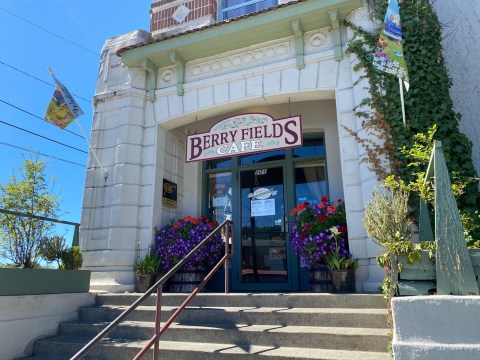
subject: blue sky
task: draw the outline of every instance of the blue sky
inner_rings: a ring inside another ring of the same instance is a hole
[[[50,66],[57,77],[72,93],[91,101],[95,91],[101,49],[106,39],[138,29],[149,30],[149,16],[150,0],[41,0],[0,0],[0,30],[2,35],[0,59],[0,183],[7,182],[13,170],[23,163],[23,156],[29,157],[29,152],[8,145],[30,149],[78,164],[73,164],[47,157],[48,165],[47,175],[55,178],[55,188],[62,198],[61,219],[74,222],[80,221],[87,154],[60,145],[5,124],[10,124],[66,144],[84,151],[88,151],[87,142],[83,139],[12,107],[8,103],[42,118],[55,88],[10,68],[14,67],[52,85],[54,81],[47,70]],[[85,113],[79,119],[89,138],[92,119],[92,104],[79,98],[75,98]],[[78,134],[82,133],[74,121],[67,129]],[[9,13],[14,14],[49,31],[45,31]],[[63,40],[49,33],[54,33],[70,41]],[[66,237],[71,240],[72,229]],[[76,43],[90,52],[70,43]]]

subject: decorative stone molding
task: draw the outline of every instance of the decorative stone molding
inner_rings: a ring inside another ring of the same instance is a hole
[[[292,41],[283,41],[283,42],[264,47],[259,47],[253,50],[219,58],[204,62],[193,64],[188,70],[188,79],[195,80],[210,76],[214,73],[216,75],[225,72],[231,72],[245,68],[254,64],[257,66],[261,63],[271,63],[273,58],[276,61],[290,57],[293,54]]]
[[[297,68],[300,70],[305,68],[304,57],[304,32],[301,23],[299,19],[297,19],[291,22],[293,33],[294,31],[296,50],[296,54]]]

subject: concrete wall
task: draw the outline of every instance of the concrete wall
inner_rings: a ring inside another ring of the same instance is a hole
[[[416,296],[396,298],[392,299],[392,307],[394,327],[393,348],[395,360],[413,360],[417,359],[428,360],[477,360],[480,356],[480,297],[476,296]]]
[[[453,1],[449,0],[431,0],[432,4],[442,25],[442,32],[444,55],[449,73],[454,82],[450,92],[456,111],[462,114],[462,119],[460,123],[460,129],[473,143],[473,160],[478,174],[480,174],[480,123],[479,119],[480,109],[480,67],[477,62],[480,57],[480,46],[478,40],[480,36],[480,1],[474,0]]]
[[[40,338],[54,335],[57,333],[59,322],[70,321],[78,319],[78,308],[91,305],[95,303],[95,294],[91,293],[73,293],[69,294],[55,294],[20,296],[0,296],[0,360],[10,360],[19,357],[31,355],[34,341]]]

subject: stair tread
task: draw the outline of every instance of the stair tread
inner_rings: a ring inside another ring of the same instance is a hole
[[[240,312],[263,313],[269,313],[273,312],[282,313],[301,313],[310,314],[314,313],[325,314],[335,313],[342,314],[371,314],[388,315],[388,309],[368,308],[304,308],[296,307],[292,308],[278,307],[223,307],[197,306],[187,306],[184,310],[197,311],[201,310],[206,311]],[[91,306],[83,308],[85,309],[107,309],[124,310],[128,308],[128,306],[118,305],[103,305],[101,306]],[[155,306],[151,306],[138,306],[135,310],[142,311],[155,311]],[[171,311],[176,310],[179,306],[162,306],[162,310]]]
[[[230,330],[255,332],[292,333],[323,334],[348,335],[371,335],[382,336],[387,334],[390,329],[384,328],[347,327],[334,327],[286,325],[269,325],[247,324],[215,323],[206,324],[184,323],[172,323],[169,329],[184,329],[207,330]],[[128,327],[143,327],[154,328],[154,322],[150,321],[127,321],[122,322],[119,326]],[[109,322],[93,322],[76,321],[68,324],[84,326],[86,325],[103,326],[107,326]]]
[[[306,348],[263,346],[258,345],[236,344],[200,343],[172,341],[161,341],[161,351],[181,351],[193,353],[212,353],[228,355],[234,354],[243,355],[258,355],[272,358],[306,359],[327,360],[391,360],[390,355],[386,352],[377,352],[346,350],[339,350],[315,348]],[[140,348],[147,342],[125,339],[111,339],[107,338],[101,344],[105,346],[136,348]],[[52,343],[85,343],[90,339],[75,337],[59,336],[45,339],[39,341],[48,341]],[[37,358],[24,358],[32,360]],[[193,354],[191,358],[196,358]]]

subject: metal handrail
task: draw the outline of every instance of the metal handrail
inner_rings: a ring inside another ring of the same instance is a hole
[[[195,296],[205,285],[219,268],[224,264],[225,270],[225,293],[229,293],[229,261],[233,255],[234,243],[234,223],[230,220],[226,220],[221,224],[192,250],[177,264],[169,271],[138,299],[123,312],[69,360],[74,360],[81,359],[86,355],[112,331],[132,312],[150,296],[155,290],[157,291],[155,325],[155,334],[136,356],[134,360],[140,359],[154,344],[153,360],[157,360],[159,353],[159,338],[175,319]],[[197,287],[187,298],[168,320],[161,327],[161,303],[162,289],[165,282],[174,274],[204,245],[216,234],[223,229],[225,227],[225,254]]]

